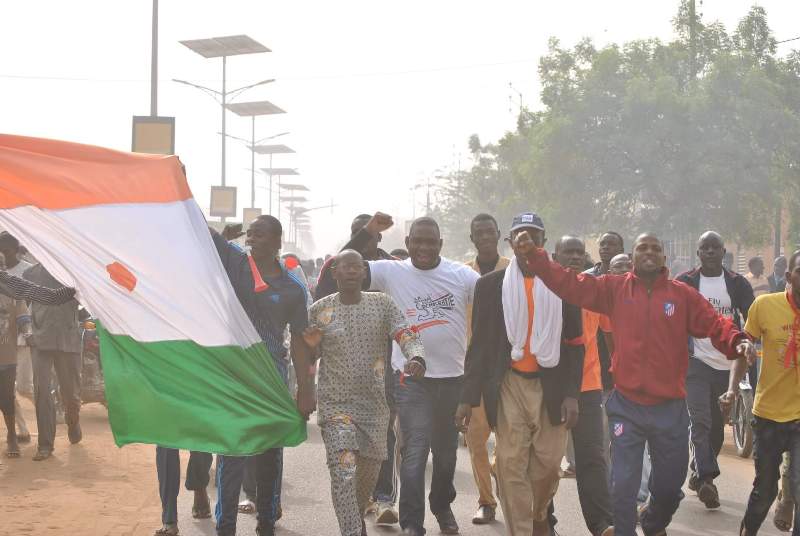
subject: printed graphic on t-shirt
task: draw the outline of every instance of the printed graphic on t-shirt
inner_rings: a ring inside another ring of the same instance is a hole
[[[440,319],[445,317],[447,312],[452,312],[455,308],[455,298],[452,293],[448,292],[443,295],[436,297],[431,297],[430,295],[417,297],[414,300],[416,308],[415,314],[417,322],[423,322]]]

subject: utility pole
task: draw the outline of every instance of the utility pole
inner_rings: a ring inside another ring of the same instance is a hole
[[[778,198],[775,217],[774,226],[775,235],[774,236],[774,257],[777,258],[781,254],[782,234],[782,202],[780,198]]]
[[[150,113],[151,117],[157,117],[157,94],[158,72],[158,0],[153,0],[152,5],[152,30],[151,53],[151,100]]]
[[[689,11],[690,25],[689,29],[690,37],[690,64],[691,82],[695,81],[697,75],[696,52],[696,0],[689,0]]]

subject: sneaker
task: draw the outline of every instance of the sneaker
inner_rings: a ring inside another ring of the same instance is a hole
[[[391,526],[397,524],[399,521],[399,516],[393,505],[389,503],[378,503],[376,509],[376,524],[380,526]]]
[[[370,499],[370,500],[367,507],[365,511],[365,514],[377,514],[378,504],[375,500]]]
[[[721,508],[718,491],[715,485],[711,482],[703,482],[697,492],[699,500],[704,504],[707,509],[716,509]]]
[[[480,505],[472,520],[472,523],[478,525],[484,525],[489,524],[494,521],[496,516],[495,509],[490,506],[486,505]]]
[[[447,510],[434,514],[439,524],[440,530],[442,534],[459,534],[459,527],[451,509],[447,507]]]
[[[696,474],[692,474],[689,478],[688,485],[688,489],[692,491],[697,492],[701,486],[702,482]]]

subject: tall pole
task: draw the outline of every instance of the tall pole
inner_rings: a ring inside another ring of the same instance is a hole
[[[250,150],[251,148],[251,208],[256,208],[254,207],[255,199],[255,133],[255,116],[252,116],[251,143]]]
[[[782,235],[782,203],[779,197],[777,205],[774,226],[775,235],[774,238],[774,257],[776,258],[780,255],[781,251]]]
[[[272,188],[273,184],[273,173],[272,175],[273,156],[270,152],[270,162],[269,169],[270,167],[269,176],[269,214],[272,215],[273,213],[272,206],[273,192]]]
[[[280,199],[281,193],[281,182],[282,176],[278,174],[278,189],[277,210],[277,219],[280,220],[281,208],[281,203]]]
[[[226,56],[222,56],[222,86],[221,99],[222,121],[222,131],[221,154],[221,185],[226,186],[226,139],[227,141],[226,129]],[[221,221],[224,223],[226,219],[222,216]]]
[[[689,26],[690,36],[690,64],[691,79],[692,83],[696,78],[697,74],[696,55],[696,15],[695,0],[690,0],[689,5],[690,27]]]
[[[426,197],[426,216],[430,216],[430,209],[431,211],[430,202],[430,177],[427,178]]]
[[[151,67],[150,94],[151,92],[150,114],[153,118],[157,116],[157,90],[158,68],[158,0],[153,0],[152,5],[152,31],[151,54]]]

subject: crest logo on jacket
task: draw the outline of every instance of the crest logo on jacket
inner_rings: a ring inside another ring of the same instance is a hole
[[[674,303],[672,302],[665,302],[664,305],[664,312],[667,317],[671,317],[674,315],[676,307]]]
[[[614,436],[618,437],[622,436],[624,432],[624,423],[614,423],[613,430]]]

